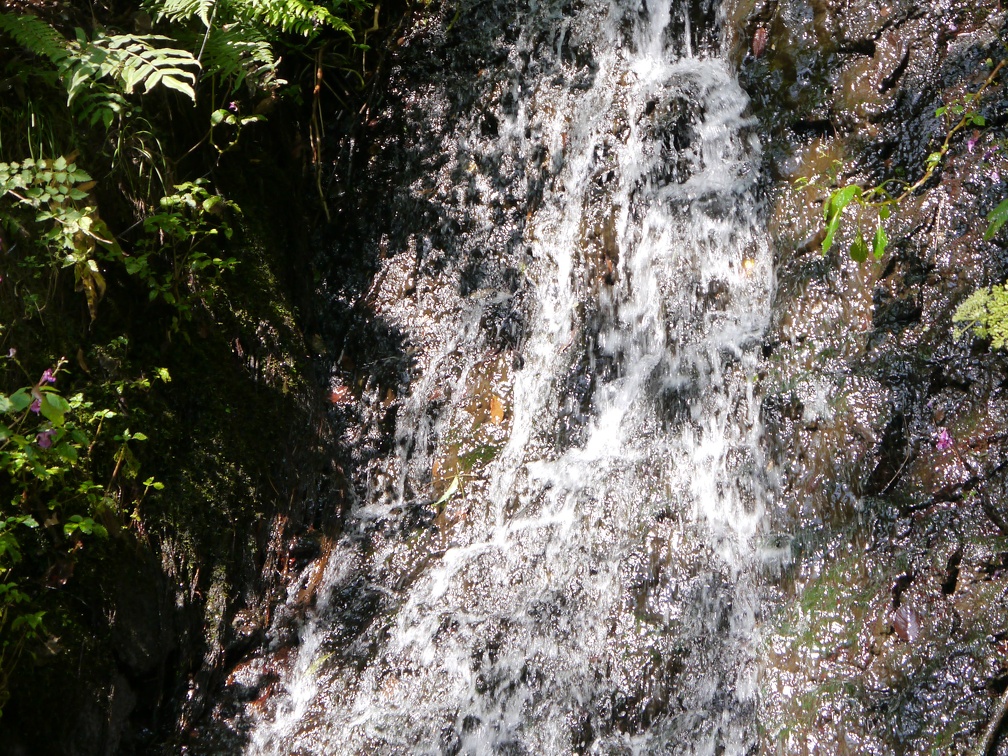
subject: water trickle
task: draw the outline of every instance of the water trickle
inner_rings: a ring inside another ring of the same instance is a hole
[[[754,384],[759,341],[769,318],[770,261],[754,219],[759,144],[744,113],[747,102],[733,76],[684,5],[660,0],[641,7],[586,2],[574,16],[543,5],[523,10],[523,29],[499,66],[516,70],[495,110],[455,129],[433,191],[467,218],[456,237],[502,259],[510,288],[446,264],[434,285],[406,284],[375,307],[416,349],[417,366],[396,414],[394,448],[360,470],[362,497],[347,517],[342,538],[304,581],[319,581],[318,602],[299,630],[299,643],[280,681],[282,692],[253,729],[250,753],[743,753],[755,744],[756,538],[762,513],[759,399]],[[522,167],[533,200],[520,208],[521,227],[502,229],[491,208],[509,189],[481,172],[485,162]],[[404,223],[387,246],[426,261],[436,256],[434,241],[417,223]],[[384,279],[396,276],[393,253]]]

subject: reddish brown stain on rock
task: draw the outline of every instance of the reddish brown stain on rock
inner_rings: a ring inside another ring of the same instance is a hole
[[[760,26],[755,30],[752,41],[752,53],[757,58],[761,57],[766,48],[768,37],[768,33],[766,27]]]

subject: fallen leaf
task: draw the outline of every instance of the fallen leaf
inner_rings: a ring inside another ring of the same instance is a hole
[[[754,32],[752,43],[752,50],[754,57],[759,58],[763,53],[766,47],[768,38],[768,32],[766,28],[760,25]]]
[[[490,416],[493,424],[498,425],[503,421],[504,415],[504,408],[502,402],[496,395],[492,395],[491,399]]]

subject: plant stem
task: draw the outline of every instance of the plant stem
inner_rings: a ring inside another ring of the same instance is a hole
[[[974,112],[972,108],[968,108],[959,121],[947,134],[942,145],[937,153],[938,159],[930,163],[926,171],[917,182],[909,186],[897,197],[878,201],[872,201],[865,203],[874,207],[898,204],[921,188],[927,181],[931,179],[951,145],[951,141],[954,135],[966,126]],[[982,85],[973,96],[973,102],[978,100],[986,89],[991,85],[998,74],[1008,61],[1003,59],[995,67]]]

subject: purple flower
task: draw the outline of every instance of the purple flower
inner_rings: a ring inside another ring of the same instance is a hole
[[[967,148],[969,153],[973,153],[976,145],[979,140],[979,136],[974,135],[967,140]]]
[[[236,101],[231,101],[228,106],[228,110],[232,112],[233,113],[237,113],[238,109],[238,105]]]
[[[54,384],[56,383],[56,379],[52,369],[47,368],[43,373],[40,379],[39,383],[40,385],[45,383]]]
[[[55,435],[56,431],[52,429],[48,429],[38,433],[36,441],[40,448],[47,449],[52,446],[52,440]]]
[[[952,447],[952,439],[947,428],[941,428],[936,437],[935,445],[938,450],[943,451]]]
[[[1000,175],[998,169],[993,168],[988,175],[991,180],[996,183],[1000,183]]]
[[[8,359],[16,359],[17,352],[15,348],[13,348],[13,347],[9,349],[8,356],[7,354]]]
[[[33,413],[38,414],[40,413],[41,405],[40,399],[36,398],[30,406],[30,409]]]

